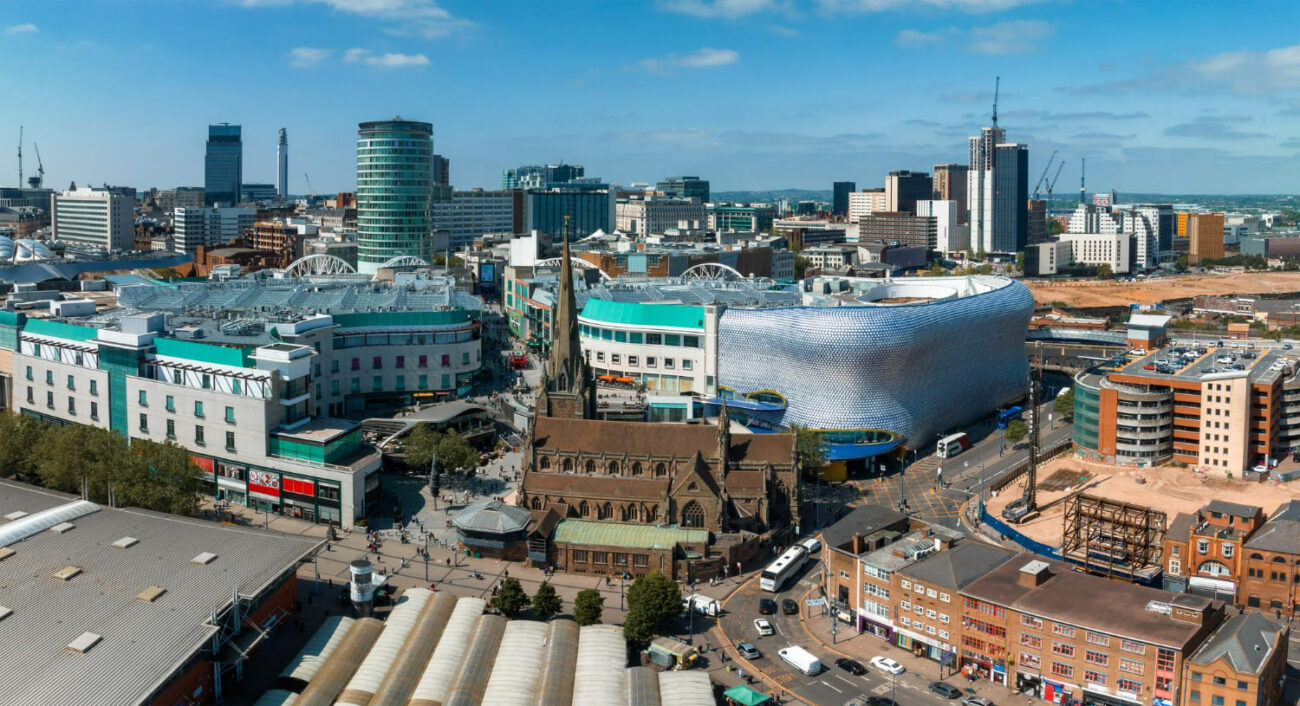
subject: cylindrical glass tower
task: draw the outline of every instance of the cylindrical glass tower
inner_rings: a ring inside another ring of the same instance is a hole
[[[431,261],[431,224],[433,127],[431,123],[401,120],[400,116],[392,120],[360,123],[357,146],[357,166],[358,272],[373,275],[385,261],[400,255],[413,255]]]

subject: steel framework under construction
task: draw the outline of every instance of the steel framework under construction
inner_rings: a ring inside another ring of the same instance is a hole
[[[1061,551],[1065,559],[1080,566],[1084,570],[1098,575],[1150,584],[1159,574],[1160,543],[1166,527],[1167,517],[1165,512],[1147,507],[1076,492],[1064,499],[1064,531]]]

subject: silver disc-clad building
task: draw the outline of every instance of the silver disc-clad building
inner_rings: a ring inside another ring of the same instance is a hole
[[[719,324],[719,382],[740,397],[760,391],[776,391],[786,402],[781,422],[828,430],[884,429],[904,436],[910,446],[926,445],[939,433],[974,420],[1024,394],[1028,366],[1023,345],[1033,306],[1033,296],[1023,284],[997,276],[928,278],[908,281],[852,278],[820,278],[804,281],[804,307],[761,309],[727,309]]]

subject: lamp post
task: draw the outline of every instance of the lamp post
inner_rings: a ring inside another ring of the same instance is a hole
[[[624,589],[625,584],[624,582],[626,574],[624,573],[620,573],[620,611],[624,611],[624,598],[625,594]]]
[[[694,607],[694,595],[688,598],[689,625],[688,628],[688,637],[687,644],[693,644],[693,617],[695,612]]]
[[[982,523],[982,519],[984,512],[985,497],[984,482],[984,464],[981,462],[979,466],[979,473],[980,495],[979,503],[978,507],[979,511],[976,520],[978,527]]]

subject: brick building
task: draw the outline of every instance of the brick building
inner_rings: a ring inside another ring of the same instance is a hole
[[[1243,573],[1243,542],[1265,522],[1262,508],[1215,500],[1194,513],[1180,513],[1174,517],[1165,533],[1161,562],[1166,575],[1165,587],[1173,590],[1186,590],[1232,602]]]
[[[556,526],[552,541],[552,563],[557,569],[571,573],[606,575],[630,574],[635,579],[656,570],[672,580],[689,575],[685,559],[691,555],[706,555],[709,543],[708,532],[704,530],[580,520],[564,520]]]
[[[1258,608],[1277,617],[1294,618],[1300,614],[1300,501],[1292,500],[1281,505],[1255,533],[1247,538],[1243,551],[1245,572],[1239,579],[1238,602],[1248,607]]]
[[[1234,616],[1227,620],[1187,659],[1180,691],[1184,692],[1183,704],[1213,706],[1263,706],[1283,703],[1284,680],[1287,664],[1287,647],[1290,629],[1255,613],[1247,613]]]

